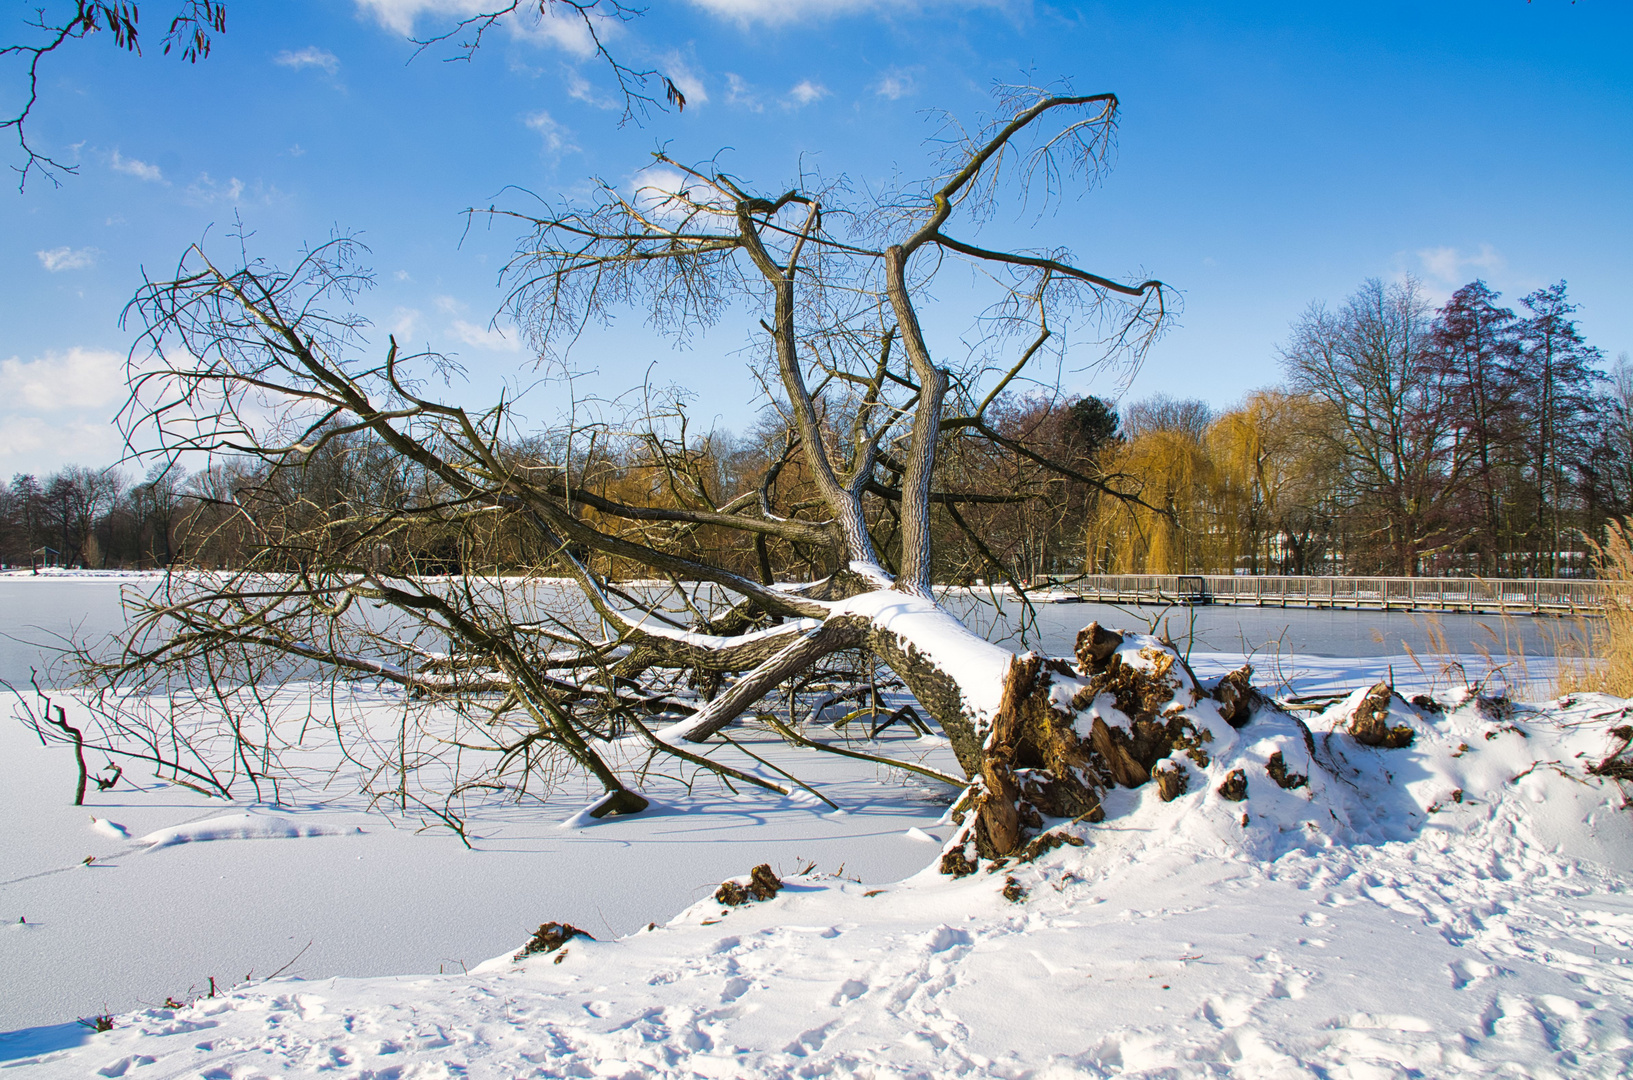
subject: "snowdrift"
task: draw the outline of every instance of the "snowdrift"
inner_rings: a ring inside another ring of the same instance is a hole
[[[1171,649],[1149,636],[1123,634],[1114,652],[1127,671],[1159,676],[1166,697],[1142,702],[1171,738],[1134,788],[1100,775],[1098,807],[1069,817],[1039,814],[1019,857],[982,858],[971,801],[938,863],[882,890],[821,874],[789,878],[739,905],[704,899],[666,923],[611,942],[571,933],[546,953],[499,956],[466,975],[410,979],[276,980],[184,1006],[128,1014],[77,1046],[10,1060],[24,1075],[385,1076],[860,1076],[1141,1077],[1626,1076],[1633,1067],[1633,818],[1623,788],[1631,777],[1629,704],[1593,695],[1531,708],[1469,689],[1408,702],[1385,687],[1362,690],[1302,720],[1250,688],[1245,673],[1200,684]],[[1049,695],[1058,716],[1087,744],[1114,748],[1082,768],[1118,769],[1117,748],[1152,756],[1137,722],[1081,668],[1053,665]],[[1029,765],[1016,762],[1015,780],[1025,790]]]
[[[362,832],[360,828],[345,829],[321,823],[301,821],[282,815],[259,813],[247,813],[222,816],[154,831],[141,837],[137,842],[150,850],[182,844],[227,840],[260,839],[288,839]]]

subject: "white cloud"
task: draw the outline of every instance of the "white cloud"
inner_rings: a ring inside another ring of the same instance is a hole
[[[518,352],[521,348],[519,341],[514,337],[506,335],[496,328],[486,328],[462,319],[452,321],[450,328],[453,335],[466,344],[473,347],[502,352]]]
[[[717,193],[675,168],[665,165],[655,165],[635,173],[629,186],[628,195],[634,205],[649,219],[668,224],[678,223],[688,214],[699,213],[706,215],[693,222],[706,227],[711,213],[729,217],[730,211],[722,211],[717,207],[699,207],[680,197],[683,192],[691,191],[691,197],[701,202],[718,201]]]
[[[829,95],[829,91],[822,85],[808,79],[802,81],[793,87],[789,96],[798,108],[807,105]]]
[[[1465,255],[1456,248],[1447,246],[1419,250],[1416,254],[1424,274],[1449,285],[1460,285],[1466,283],[1467,271],[1486,272],[1500,271],[1506,267],[1506,260],[1488,243],[1481,245],[1477,253]]]
[[[201,173],[198,179],[188,186],[185,193],[189,201],[200,205],[221,202],[237,204],[247,188],[244,182],[235,177],[230,177],[225,184],[218,183],[207,173]]]
[[[542,110],[524,118],[526,126],[540,135],[548,153],[556,155],[578,151],[578,147],[572,140],[571,131],[555,121],[547,111]]]
[[[500,352],[517,352],[522,349],[519,339],[493,326],[483,327],[464,318],[454,317],[448,325],[447,334],[471,347]],[[400,342],[417,332],[420,324],[420,311],[398,307],[394,313],[397,321],[392,331],[398,335]],[[453,296],[444,294],[435,296],[432,301],[437,310],[445,315],[460,316],[469,310],[469,305]]]
[[[419,18],[426,14],[459,18],[473,14],[481,9],[481,4],[475,0],[356,0],[359,11],[372,15],[379,24],[390,30],[403,35],[411,35]]]
[[[53,273],[72,270],[86,269],[94,266],[98,250],[94,248],[85,248],[75,249],[65,246],[52,249],[36,251],[37,256],[45,269]]]
[[[911,12],[930,7],[976,8],[1009,7],[1015,0],[691,0],[692,4],[717,16],[745,25],[750,23],[779,24],[854,13],[874,13],[893,10]]]
[[[422,17],[431,17],[440,23],[433,33],[449,31],[460,20],[498,7],[487,0],[355,0],[358,10],[393,32],[412,37]],[[536,5],[523,4],[522,9],[530,12],[529,16],[508,16],[500,22],[514,37],[542,44],[551,44],[576,56],[587,57],[595,54],[595,43],[583,20],[576,11],[561,11],[566,5],[548,4],[541,13]],[[592,14],[591,18],[596,20],[596,31],[604,40],[617,34],[620,24],[616,18]]]
[[[394,309],[389,330],[398,340],[399,344],[405,344],[417,336],[423,314],[417,309],[401,306]],[[399,280],[407,280],[406,272],[398,271]]]
[[[675,196],[688,186],[689,178],[674,168],[667,166],[652,166],[636,174],[633,186],[633,202],[642,213],[656,220],[674,220],[679,218],[683,211]]]
[[[74,409],[91,409],[106,406],[125,396],[124,356],[110,351],[75,347],[62,353],[48,352],[41,357],[25,362],[16,357],[0,361],[0,399],[5,408],[52,412]]]
[[[115,171],[127,174],[148,182],[161,182],[163,178],[161,170],[157,165],[150,164],[133,158],[125,158],[115,149],[111,161],[111,166]]]
[[[61,433],[53,426],[36,416],[16,416],[0,415],[0,461],[26,454],[31,454],[45,447],[49,441],[61,438]]]
[[[914,92],[916,87],[914,78],[910,73],[894,71],[883,76],[874,88],[876,95],[892,100],[898,100]]]
[[[726,103],[731,106],[745,108],[755,112],[763,111],[764,107],[759,92],[750,84],[736,73],[726,73],[727,91]]]
[[[541,10],[534,8],[532,18],[519,23],[514,18],[507,23],[511,33],[518,38],[540,44],[549,44],[581,58],[588,58],[597,54],[595,39],[581,17],[574,11],[563,11],[564,5],[551,4]],[[617,20],[604,18],[591,14],[591,18],[596,20],[596,33],[604,38],[616,34]]]
[[[294,51],[286,50],[280,52],[274,59],[275,64],[296,69],[311,67],[320,68],[331,76],[336,73],[340,65],[339,58],[333,53],[315,46],[308,46],[302,49]]]
[[[622,108],[619,100],[598,92],[590,81],[577,71],[569,70],[567,74],[568,93],[571,98],[598,109],[614,110]]]
[[[122,438],[117,429],[104,418],[54,418],[50,420],[27,414],[10,415],[0,414],[0,464],[0,471],[8,475],[15,472],[47,473],[71,462],[103,464],[117,459],[123,449]]]
[[[671,51],[663,58],[661,66],[662,74],[669,78],[685,96],[687,106],[692,107],[706,103],[709,99],[701,76],[696,72],[675,52]]]

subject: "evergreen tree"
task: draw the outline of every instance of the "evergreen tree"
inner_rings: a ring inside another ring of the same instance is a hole
[[[1512,546],[1510,493],[1513,468],[1525,460],[1517,425],[1520,388],[1518,322],[1512,310],[1496,306],[1500,295],[1479,279],[1460,288],[1436,316],[1431,345],[1444,374],[1446,387],[1452,398],[1452,417],[1471,461],[1470,492],[1477,504],[1465,523],[1480,573],[1502,574],[1505,556]]]
[[[1555,576],[1560,570],[1559,555],[1564,534],[1562,514],[1564,499],[1572,489],[1568,472],[1588,457],[1592,444],[1591,430],[1600,410],[1594,391],[1606,376],[1598,367],[1601,351],[1585,342],[1572,316],[1578,308],[1568,301],[1564,280],[1523,297],[1521,302],[1530,314],[1518,325],[1522,356],[1521,393],[1526,426],[1536,439],[1533,455],[1536,496],[1531,572],[1539,576]]]

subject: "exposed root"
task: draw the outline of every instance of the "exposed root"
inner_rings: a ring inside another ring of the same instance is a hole
[[[1064,846],[1080,847],[1085,845],[1085,841],[1070,833],[1055,830],[1042,833],[1030,840],[1016,857],[1017,863],[1026,863],[1034,861],[1048,852]]]
[[[1185,767],[1170,763],[1166,763],[1153,770],[1153,779],[1156,781],[1159,795],[1164,802],[1170,802],[1186,793],[1189,787],[1189,775]]]
[[[551,921],[541,924],[530,940],[513,956],[513,960],[518,962],[529,956],[553,952],[561,948],[574,937],[582,937],[594,941],[593,936],[570,924]]]
[[[1278,750],[1271,755],[1267,762],[1266,769],[1269,776],[1282,788],[1286,790],[1292,790],[1304,787],[1308,784],[1308,775],[1289,772],[1282,752]]]
[[[1408,725],[1388,726],[1387,719],[1392,702],[1397,696],[1389,684],[1380,682],[1370,689],[1357,708],[1348,726],[1348,733],[1363,745],[1391,749],[1405,748],[1415,739],[1413,729]]]
[[[1122,636],[1116,632],[1100,627],[1097,622],[1092,622],[1079,632],[1075,642],[1075,653],[1081,669],[1087,674],[1102,670],[1108,659],[1123,642]]]
[[[764,901],[774,898],[782,888],[782,883],[767,864],[760,864],[752,868],[747,886],[735,880],[723,882],[713,896],[717,902],[730,906],[738,906],[754,901]]]
[[[1250,682],[1254,670],[1250,664],[1221,676],[1212,692],[1222,718],[1234,727],[1240,728],[1247,723],[1260,695]]]
[[[980,781],[972,798],[978,814],[973,837],[979,857],[993,859],[1014,855],[1044,827],[1044,817],[1103,821],[1102,793],[1111,786],[1138,787],[1150,781],[1159,763],[1180,750],[1202,769],[1211,761],[1205,746],[1213,734],[1197,728],[1174,699],[1181,683],[1173,672],[1177,657],[1172,652],[1149,647],[1141,650],[1138,664],[1128,662],[1115,650],[1124,644],[1123,636],[1092,624],[1077,635],[1078,668],[1033,654],[1016,657],[1007,673],[1001,705],[992,722],[983,750]],[[1188,789],[1188,775],[1181,765],[1158,770],[1160,790],[1168,800]],[[1068,702],[1060,699],[1058,683],[1068,680],[1074,690]]]
[[[1231,771],[1216,790],[1220,797],[1228,801],[1237,802],[1245,801],[1248,793],[1247,780],[1245,771],[1239,768]]]
[[[957,879],[974,874],[979,866],[970,857],[963,842],[944,851],[938,868],[940,873]]]

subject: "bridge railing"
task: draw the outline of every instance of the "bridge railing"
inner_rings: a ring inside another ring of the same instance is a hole
[[[1212,603],[1233,605],[1495,612],[1595,613],[1617,599],[1633,602],[1633,584],[1589,579],[1509,579],[1377,577],[1317,577],[1245,575],[1130,575],[1087,575],[1066,580],[1056,587],[1088,600],[1129,603]]]

